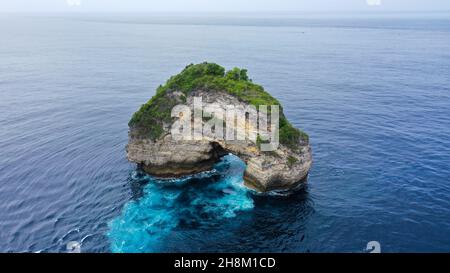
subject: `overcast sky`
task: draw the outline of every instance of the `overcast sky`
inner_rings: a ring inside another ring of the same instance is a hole
[[[89,12],[216,12],[285,11],[324,11],[322,12],[344,11],[446,11],[450,10],[450,0],[0,0],[0,12],[60,12],[64,11]]]

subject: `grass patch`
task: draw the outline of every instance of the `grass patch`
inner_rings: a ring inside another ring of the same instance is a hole
[[[130,127],[138,130],[139,134],[150,136],[151,139],[157,139],[163,132],[163,123],[171,123],[171,109],[178,104],[177,100],[170,98],[167,94],[173,91],[180,91],[184,93],[181,98],[184,103],[191,92],[199,89],[225,91],[235,96],[242,101],[257,107],[261,105],[280,105],[280,143],[292,148],[298,146],[300,140],[307,141],[308,136],[291,125],[282,113],[282,108],[279,102],[267,92],[265,91],[263,87],[254,83],[249,79],[246,69],[234,68],[226,72],[224,68],[217,64],[204,62],[200,64],[190,64],[180,73],[172,77],[163,85],[158,87],[155,95],[134,114],[129,122]]]

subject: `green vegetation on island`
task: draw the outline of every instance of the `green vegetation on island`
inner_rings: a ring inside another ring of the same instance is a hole
[[[168,123],[172,122],[171,113],[172,108],[179,103],[174,97],[169,95],[171,92],[178,91],[183,93],[182,100],[186,101],[186,97],[193,91],[199,89],[225,91],[235,96],[242,101],[258,107],[260,105],[279,105],[281,110],[280,115],[280,126],[279,135],[280,143],[294,149],[297,148],[300,141],[308,143],[308,135],[292,126],[283,114],[281,104],[267,92],[265,91],[263,87],[254,83],[249,78],[245,69],[234,68],[226,72],[223,67],[214,63],[209,63],[205,62],[200,64],[190,64],[180,73],[170,78],[165,85],[159,86],[155,95],[134,114],[129,122],[129,126],[138,130],[142,134],[148,136],[152,139],[157,139],[164,132],[163,127],[163,122]]]

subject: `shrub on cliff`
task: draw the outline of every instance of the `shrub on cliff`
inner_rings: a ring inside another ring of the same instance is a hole
[[[234,68],[226,73],[224,68],[217,64],[204,62],[200,64],[190,64],[180,73],[172,77],[163,85],[158,87],[156,94],[133,115],[128,125],[137,130],[142,134],[154,139],[158,138],[163,133],[162,122],[171,123],[171,110],[178,102],[169,96],[167,96],[168,92],[177,91],[184,92],[184,99],[193,91],[199,89],[212,90],[221,90],[226,91],[243,101],[257,107],[260,105],[280,105],[280,128],[279,133],[280,139],[280,143],[291,148],[296,148],[300,141],[308,142],[308,136],[301,131],[293,127],[285,117],[282,111],[280,103],[267,92],[266,92],[262,86],[255,84],[249,79],[246,69]]]

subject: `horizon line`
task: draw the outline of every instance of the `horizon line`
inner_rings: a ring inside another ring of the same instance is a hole
[[[407,14],[411,14],[446,13],[450,13],[450,10],[423,10],[421,11],[409,10],[346,10],[333,11],[311,10],[306,11],[302,10],[284,10],[264,11],[266,10],[258,11],[235,11],[231,10],[227,11],[155,11],[91,11],[77,10],[73,10],[47,11],[0,11],[0,14],[166,14],[181,15],[185,14],[206,15],[229,14],[392,14],[396,13]]]

